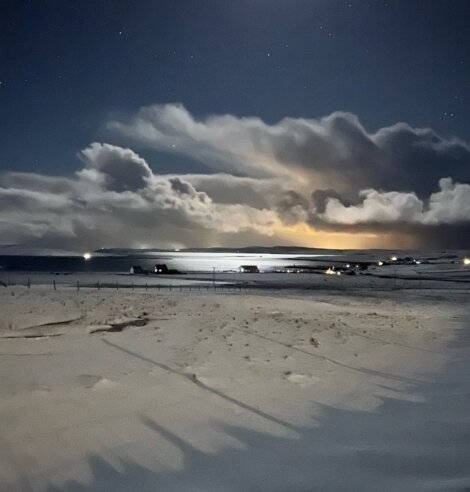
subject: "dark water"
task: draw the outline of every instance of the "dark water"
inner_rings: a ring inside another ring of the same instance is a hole
[[[90,258],[86,259],[82,256],[22,256],[8,255],[0,256],[0,269],[7,271],[57,272],[128,272],[132,266],[139,266],[147,270],[153,270],[156,264],[165,264],[170,268],[185,272],[210,272],[214,269],[219,272],[226,271],[236,271],[241,265],[256,265],[260,271],[272,271],[276,269],[294,265],[299,266],[312,266],[328,262],[341,260],[341,256],[332,254],[310,255],[282,254],[220,253],[201,253],[166,252],[162,253],[151,253],[120,255],[114,255],[92,254]]]

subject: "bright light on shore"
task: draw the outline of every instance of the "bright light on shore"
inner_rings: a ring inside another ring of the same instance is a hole
[[[393,256],[389,259],[392,261],[397,261],[398,258],[395,256]]]
[[[463,262],[465,266],[466,264],[466,266],[470,265],[470,258],[464,258]]]
[[[83,254],[83,256],[84,260],[86,261],[90,260],[92,256],[91,253],[87,253],[89,252]]]
[[[383,261],[378,261],[378,266],[383,266]]]

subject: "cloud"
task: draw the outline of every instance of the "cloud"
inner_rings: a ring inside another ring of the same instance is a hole
[[[79,176],[84,179],[94,181],[102,185],[105,189],[118,192],[129,191],[136,191],[144,188],[152,175],[152,171],[144,159],[143,159],[130,149],[95,142],[85,149],[81,151],[79,155],[86,165],[84,169],[79,172]]]
[[[300,194],[292,190],[290,190],[284,193],[282,199],[277,204],[277,211],[284,222],[288,224],[293,224],[301,222],[306,222],[308,218],[308,212],[310,205],[307,199]]]
[[[210,246],[236,234],[270,237],[280,221],[275,212],[267,208],[255,208],[243,203],[216,203],[203,191],[197,190],[193,184],[182,176],[161,176],[154,174],[145,160],[131,150],[108,144],[93,143],[79,154],[85,165],[71,178],[52,177],[28,173],[5,173],[0,178],[0,233],[11,242],[45,245],[75,249],[105,246],[149,246],[172,247],[184,245]]]
[[[470,222],[470,184],[454,183],[451,178],[442,178],[439,182],[439,191],[432,193],[427,201],[422,200],[413,192],[382,192],[372,189],[360,191],[360,195],[363,199],[359,205],[345,205],[337,198],[329,197],[326,202],[325,211],[317,215],[320,219],[331,224],[351,225],[360,224],[393,224],[406,223],[436,226],[442,224],[462,224]]]
[[[415,220],[423,212],[423,202],[417,197],[415,193],[389,192],[382,192],[372,189],[360,191],[360,195],[363,199],[362,204],[346,206],[342,204],[338,198],[328,198],[326,202],[325,211],[318,216],[326,222],[334,224],[342,224],[385,223],[389,224],[403,221],[407,222]]]
[[[451,178],[444,178],[439,181],[440,191],[431,195],[429,202],[429,209],[425,214],[422,223],[435,225],[442,224],[450,224],[470,222],[470,184],[465,184],[453,183]]]
[[[255,117],[243,118],[227,115],[195,119],[181,104],[145,107],[126,120],[111,122],[107,125],[113,136],[133,148],[107,143],[92,143],[78,154],[83,167],[70,177],[11,172],[0,175],[0,233],[5,242],[78,250],[114,246],[147,247],[224,246],[295,244],[322,247],[385,247],[431,245],[462,247],[470,235],[470,149],[467,143],[455,138],[442,137],[429,129],[415,129],[403,122],[369,133],[354,114],[339,112],[317,119],[287,118],[270,125]],[[135,151],[141,148],[184,154],[205,163],[208,169],[205,174],[157,174],[158,160],[150,163]]]
[[[350,113],[336,112],[320,119],[287,118],[270,125],[255,117],[238,118],[231,115],[218,115],[196,120],[180,103],[145,107],[127,119],[110,121],[106,127],[111,134],[127,141],[135,146],[185,155],[204,163],[213,170],[253,178],[282,178],[304,192],[330,188],[349,193],[370,188],[378,188],[398,191],[413,190],[420,196],[430,193],[438,179],[449,175],[459,182],[470,181],[470,145],[454,137],[445,138],[430,129],[416,129],[405,123],[398,123],[371,133],[364,128],[357,116]]]
[[[275,178],[260,179],[241,177],[225,173],[217,173],[213,174],[185,174],[180,176],[192,184],[199,190],[205,192],[214,202],[228,204],[236,204],[243,203],[257,209],[272,208],[276,205],[279,199],[289,188],[289,184]]]

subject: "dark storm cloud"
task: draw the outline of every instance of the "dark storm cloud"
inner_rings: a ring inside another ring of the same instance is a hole
[[[147,163],[131,150],[106,144],[94,143],[81,152],[80,156],[85,163],[87,167],[81,171],[82,176],[87,176],[92,179],[97,179],[107,190],[119,192],[128,191],[136,191],[144,188],[151,177],[152,173]]]
[[[169,181],[171,185],[172,190],[175,191],[179,193],[190,195],[194,193],[195,193],[195,191],[193,187],[188,183],[177,177],[173,178],[170,178]]]
[[[279,215],[284,222],[288,224],[293,224],[306,221],[308,217],[308,212],[310,205],[307,199],[300,194],[292,190],[288,190],[283,195],[282,199],[277,204],[276,208]]]
[[[451,176],[454,180],[462,182],[470,181],[470,146],[464,141],[454,138],[443,138],[430,129],[414,129],[405,123],[401,123],[391,127],[382,129],[375,134],[375,140],[380,148],[382,153],[385,172],[379,175],[377,182],[378,186],[384,189],[392,189],[397,190],[412,189],[420,195],[428,193],[433,190],[437,181],[442,177]]]
[[[325,212],[326,204],[329,198],[334,198],[340,200],[343,204],[350,205],[351,201],[347,199],[335,190],[330,188],[331,189],[320,189],[313,191],[311,196],[314,210],[315,210],[316,214],[322,214]]]

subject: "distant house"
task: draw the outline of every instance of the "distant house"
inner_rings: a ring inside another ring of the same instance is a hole
[[[155,273],[158,274],[168,274],[169,272],[169,270],[166,264],[156,264],[154,270]]]
[[[166,264],[156,264],[154,268],[154,273],[156,274],[171,275],[179,275],[183,273],[176,269],[174,269],[168,268]]]
[[[243,265],[239,267],[239,273],[260,273],[258,267],[255,265]]]
[[[144,270],[141,266],[137,265],[136,266],[132,266],[130,269],[130,274],[147,274],[148,272]]]

